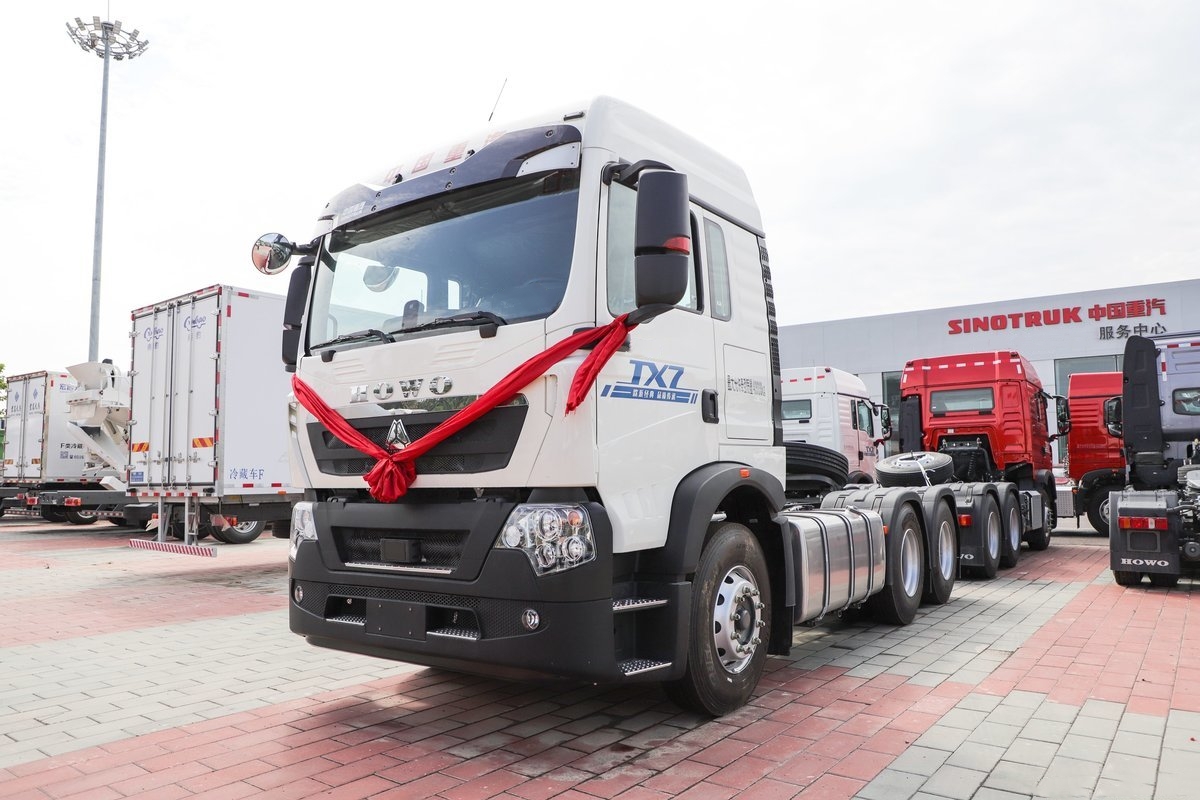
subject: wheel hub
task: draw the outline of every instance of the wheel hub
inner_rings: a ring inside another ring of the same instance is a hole
[[[761,613],[765,606],[760,597],[760,592],[749,570],[743,566],[737,566],[728,571],[719,585],[714,603],[713,616],[713,633],[716,650],[722,665],[727,672],[736,674],[745,669],[754,656],[761,641],[758,632],[766,625]]]

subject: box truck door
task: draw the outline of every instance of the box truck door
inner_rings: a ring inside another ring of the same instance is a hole
[[[133,315],[131,384],[130,485],[136,487],[163,486],[168,480],[169,448],[167,418],[171,376],[169,339],[171,330],[172,310],[168,307],[158,307]]]
[[[34,379],[9,380],[8,389],[7,414],[7,435],[3,476],[5,480],[26,480],[30,459],[37,458],[40,451],[41,428],[40,415],[34,413],[32,423],[29,418],[30,396],[35,390]]]
[[[216,292],[182,301],[174,308],[172,343],[173,378],[172,407],[170,416],[171,434],[171,483],[177,486],[212,485],[215,475],[214,460],[218,382],[218,333],[220,320],[221,294]]]

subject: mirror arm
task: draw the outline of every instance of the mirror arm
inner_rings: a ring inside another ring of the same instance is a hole
[[[633,188],[641,172],[647,169],[660,169],[675,172],[673,168],[666,164],[652,160],[641,160],[631,165],[627,163],[609,164],[604,168],[602,175],[602,182],[607,185],[614,181],[622,185]]]
[[[627,319],[628,325],[633,325],[645,323],[662,314],[675,308],[675,305],[667,304],[652,304],[640,307],[630,312]]]

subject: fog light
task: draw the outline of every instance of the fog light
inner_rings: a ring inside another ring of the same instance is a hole
[[[304,593],[301,585],[298,583],[294,585],[293,592],[293,598],[296,604],[299,605],[303,602]]]
[[[530,609],[526,609],[523,613],[521,619],[522,624],[528,631],[534,631],[540,626],[540,616],[537,611]]]

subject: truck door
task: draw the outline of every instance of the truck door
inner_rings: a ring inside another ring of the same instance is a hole
[[[131,382],[130,485],[135,487],[162,486],[167,484],[170,452],[168,417],[170,386],[170,335],[172,331],[173,308],[164,305],[134,313]]]
[[[32,399],[30,395],[38,391],[33,379],[10,380],[8,387],[7,414],[6,423],[7,427],[3,476],[5,480],[26,480],[27,476],[36,477],[30,470],[29,463],[40,451],[41,426],[39,413],[35,412],[31,415],[30,408],[45,405]]]
[[[217,333],[220,321],[221,299],[219,291],[210,294],[181,300],[174,309],[172,344],[172,369],[173,383],[171,395],[170,431],[171,453],[170,482],[177,486],[193,486],[199,484],[211,484],[214,480],[214,448],[216,444],[217,378],[218,371]]]
[[[616,537],[632,550],[664,542],[672,500],[678,482],[696,466],[716,460],[719,430],[717,421],[705,422],[705,402],[711,403],[718,388],[711,319],[702,311],[697,258],[693,257],[688,291],[678,306],[630,332],[627,350],[618,350],[597,377],[597,451],[598,487],[605,504],[613,509],[612,520]],[[607,197],[601,208],[601,252],[597,282],[597,318],[601,322],[634,309],[633,256],[636,191],[615,182],[606,188]]]

